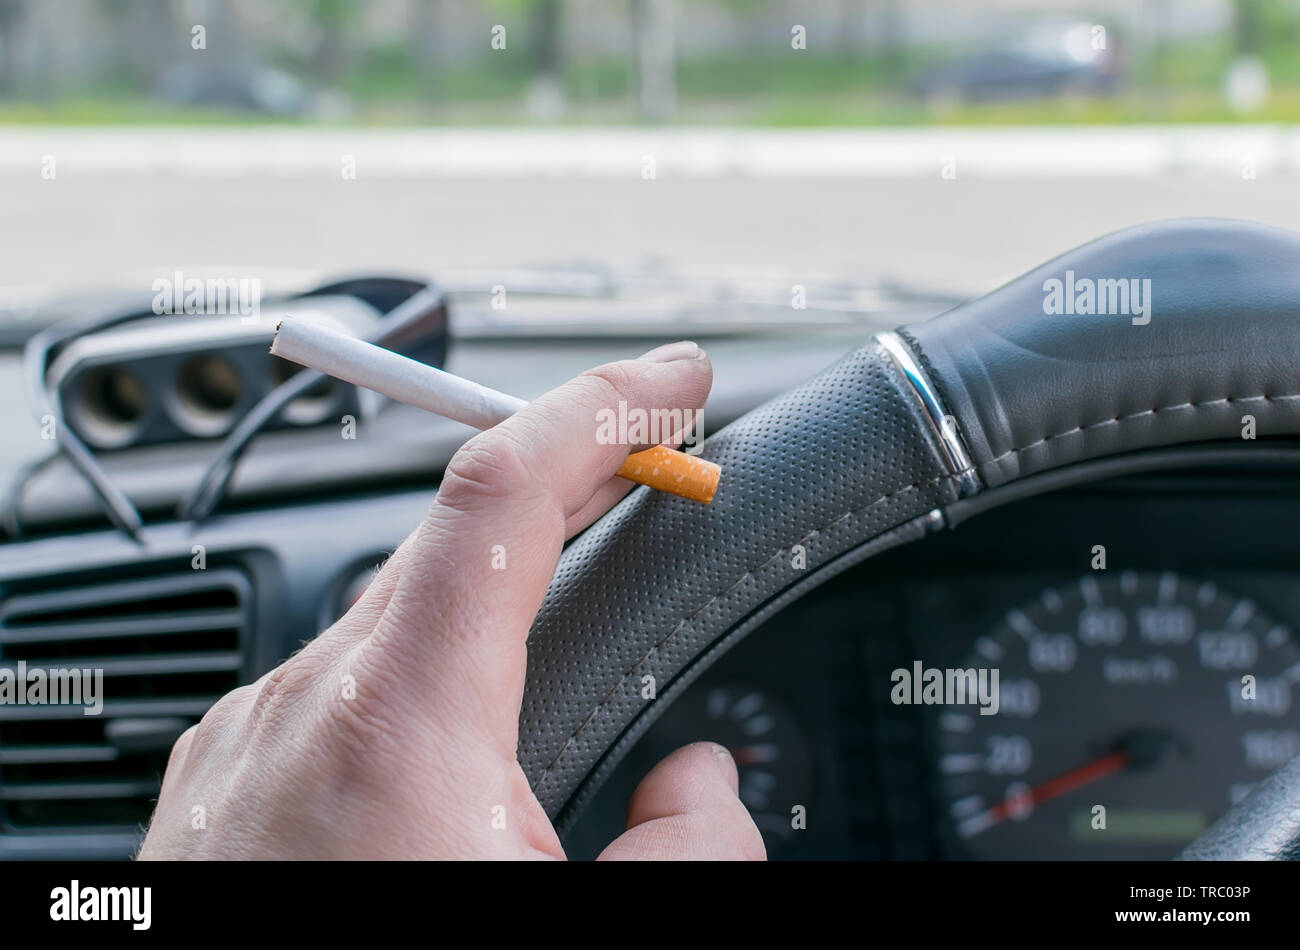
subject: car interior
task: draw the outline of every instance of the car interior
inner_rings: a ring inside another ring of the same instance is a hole
[[[695,340],[714,367],[697,454],[722,470],[707,506],[640,486],[567,544],[528,638],[517,760],[569,858],[595,859],[624,828],[637,783],[674,748],[709,739],[732,753],[742,801],[773,860],[913,862],[1300,859],[1300,133],[1300,13],[1285,4],[1188,0],[1159,4],[768,3],[419,2],[113,5],[0,0],[0,670],[102,670],[103,710],[0,701],[0,860],[129,861],[140,851],[174,744],[223,696],[266,675],[344,616],[438,497],[440,480],[474,428],[271,354],[278,323],[292,316],[530,402],[584,371],[677,340]]]
[[[1298,750],[1289,690],[1265,717],[1234,715],[1224,679],[1239,667],[1285,685],[1300,677],[1300,650],[1292,633],[1300,619],[1300,508],[1294,439],[1199,443],[1191,453],[1040,490],[991,510],[949,515],[949,529],[851,568],[783,608],[709,666],[633,744],[565,837],[573,854],[594,856],[622,823],[624,803],[641,775],[667,751],[704,734],[737,754],[742,794],[773,858],[1172,858]],[[219,494],[201,491],[222,438],[229,441],[253,406],[295,379],[295,368],[265,352],[270,324],[233,328],[224,316],[179,325],[123,305],[108,318],[60,341],[55,359],[38,344],[8,350],[5,377],[52,376],[60,421],[97,449],[101,475],[132,499],[148,543],[135,540],[73,462],[37,437],[11,443],[0,627],[5,659],[44,665],[94,657],[109,679],[104,714],[4,717],[2,849],[7,857],[128,857],[139,842],[172,742],[224,692],[258,677],[341,616],[435,496],[437,474],[469,432],[463,426],[330,380],[316,380],[246,447]],[[708,348],[717,369],[706,425],[720,429],[822,369],[865,338],[947,303],[882,298],[872,307],[783,322],[779,302],[736,303],[721,317],[663,301],[672,278],[617,281],[589,273],[600,294],[557,294],[538,277],[537,294],[519,293],[512,327],[493,320],[485,295],[406,278],[360,278],[286,296],[285,312],[322,312],[369,335],[395,312],[406,327],[404,348],[471,378],[531,395],[659,338],[637,315],[670,306]],[[1077,797],[1063,795],[1024,814],[989,814],[1026,782],[1046,782],[1125,744],[1150,747],[1143,767],[1108,777],[1113,835],[1097,838]],[[1000,716],[890,702],[889,676],[916,656],[943,668],[971,669],[996,658],[1002,674]],[[530,325],[568,302],[578,314],[595,302],[631,314],[613,327]],[[1087,663],[1087,654],[1149,628],[1159,650]],[[20,401],[8,401],[8,431],[40,430]],[[786,816],[800,803],[816,818],[797,835]],[[358,454],[334,420],[357,415]],[[1025,628],[1058,637],[1064,648],[1024,640]],[[730,288],[720,282],[694,290],[704,301]],[[1081,707],[1104,711],[1104,724],[1074,716]],[[1105,570],[1095,570],[1097,540],[1104,541]],[[200,516],[177,516],[198,499]]]

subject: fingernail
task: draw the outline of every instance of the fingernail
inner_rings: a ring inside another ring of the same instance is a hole
[[[643,361],[665,363],[681,360],[696,359],[700,358],[704,352],[694,341],[678,341],[652,349],[638,358]]]
[[[714,745],[714,757],[715,763],[734,791],[738,786],[738,770],[733,757],[727,749],[719,745]]]

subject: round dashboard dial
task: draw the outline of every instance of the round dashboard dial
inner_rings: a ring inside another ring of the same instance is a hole
[[[1293,700],[1300,677],[1300,650],[1288,628],[1265,615],[1252,601],[1175,573],[1129,573],[1091,574],[1009,611],[997,627],[976,641],[963,666],[998,672],[997,707],[937,707],[938,764],[955,852],[960,856],[997,859],[1171,858],[1264,777],[1300,751],[1300,711]]]
[[[645,774],[653,765],[681,746],[700,740],[711,740],[729,748],[738,768],[739,795],[764,838],[771,855],[793,836],[792,809],[810,807],[813,781],[813,764],[807,740],[797,721],[781,701],[751,686],[729,683],[689,691],[669,708],[638,748],[638,774]]]

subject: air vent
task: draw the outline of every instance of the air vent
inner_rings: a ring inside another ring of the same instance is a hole
[[[218,698],[246,680],[252,594],[247,576],[234,569],[211,569],[75,587],[12,593],[0,602],[0,668],[51,669],[102,670],[102,713],[88,717],[80,705],[0,704],[0,857],[34,835],[134,835],[151,812],[172,741]]]

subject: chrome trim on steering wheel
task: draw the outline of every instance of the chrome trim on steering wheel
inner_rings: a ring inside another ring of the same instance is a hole
[[[874,335],[874,340],[906,380],[912,395],[920,407],[943,451],[945,463],[958,481],[959,494],[964,497],[977,493],[982,487],[969,454],[957,428],[955,415],[947,412],[935,387],[925,374],[900,336],[895,331],[884,331]]]

